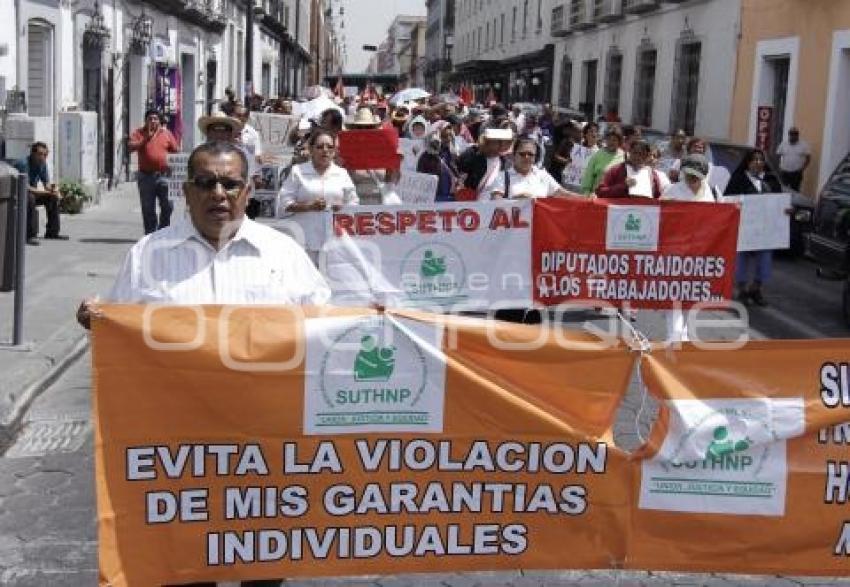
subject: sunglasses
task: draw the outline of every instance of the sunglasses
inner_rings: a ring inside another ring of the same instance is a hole
[[[213,176],[198,176],[189,181],[199,189],[209,192],[215,191],[216,186],[220,185],[228,198],[234,199],[238,197],[246,185],[244,181],[227,178],[221,178]]]

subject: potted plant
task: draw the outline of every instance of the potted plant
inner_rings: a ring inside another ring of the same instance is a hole
[[[59,188],[61,198],[59,204],[60,211],[69,214],[77,214],[81,212],[85,203],[91,201],[92,198],[81,183],[74,181],[61,181]]]

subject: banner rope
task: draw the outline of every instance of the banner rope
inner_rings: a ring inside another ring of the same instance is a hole
[[[635,426],[635,432],[642,446],[646,443],[647,439],[642,435],[640,421],[646,407],[648,392],[641,375],[641,365],[644,355],[652,352],[652,346],[647,336],[636,328],[633,324],[631,319],[623,315],[622,311],[618,309],[616,314],[631,335],[630,344],[632,350],[637,351],[638,355],[636,365],[636,378],[640,393],[640,404],[636,413],[634,422]]]

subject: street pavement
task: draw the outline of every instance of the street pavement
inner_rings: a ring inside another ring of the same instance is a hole
[[[38,248],[28,248],[27,339],[32,343],[29,351],[0,348],[0,389],[7,398],[7,387],[18,377],[26,378],[30,395],[18,426],[8,431],[14,436],[0,452],[0,585],[28,587],[94,585],[97,581],[97,547],[93,477],[93,449],[90,407],[90,360],[84,333],[74,325],[74,311],[81,297],[106,292],[128,247],[142,234],[135,186],[128,185],[105,197],[102,204],[77,217],[63,217],[63,232],[72,236],[69,242],[49,242]],[[385,587],[424,586],[476,587],[497,586],[733,586],[850,585],[850,579],[812,578],[583,570],[542,572],[435,574],[289,581],[288,585],[320,586],[365,585]],[[754,338],[797,338],[848,337],[850,330],[841,318],[841,283],[818,280],[813,264],[803,259],[778,258],[767,295],[771,307],[751,309],[749,335]],[[657,409],[636,380],[618,413],[614,436],[619,447],[632,451],[646,437]],[[640,312],[635,327],[657,341],[665,333],[662,315],[656,312]],[[11,294],[0,294],[0,327],[10,333]],[[570,316],[571,325],[578,328],[601,323],[602,318],[593,313]],[[738,336],[740,328],[713,328],[711,335],[729,340]],[[70,356],[70,366],[63,368],[62,358]],[[15,394],[27,392],[17,384]]]

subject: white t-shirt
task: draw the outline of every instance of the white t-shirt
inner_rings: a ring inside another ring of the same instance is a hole
[[[487,157],[487,169],[478,187],[479,199],[489,199],[489,196],[492,190],[492,187],[499,177],[504,175],[504,171],[500,169],[501,165],[501,156]]]
[[[806,157],[811,155],[811,149],[805,141],[799,140],[796,144],[792,144],[788,141],[782,142],[776,152],[780,157],[780,170],[787,172],[796,172],[801,171],[806,161]]]
[[[512,199],[525,197],[532,198],[543,198],[553,196],[561,187],[555,179],[545,170],[533,166],[528,174],[522,175],[515,169],[508,170],[508,197]],[[498,194],[504,197],[506,189],[505,184],[505,173],[500,173],[498,178],[491,188],[490,192],[492,200],[494,194]]]
[[[311,162],[295,165],[279,192],[279,214],[285,212],[288,206],[294,203],[308,204],[321,197],[325,200],[328,207],[335,205],[358,205],[359,201],[354,185],[347,171],[332,162],[322,175],[317,171]]]

